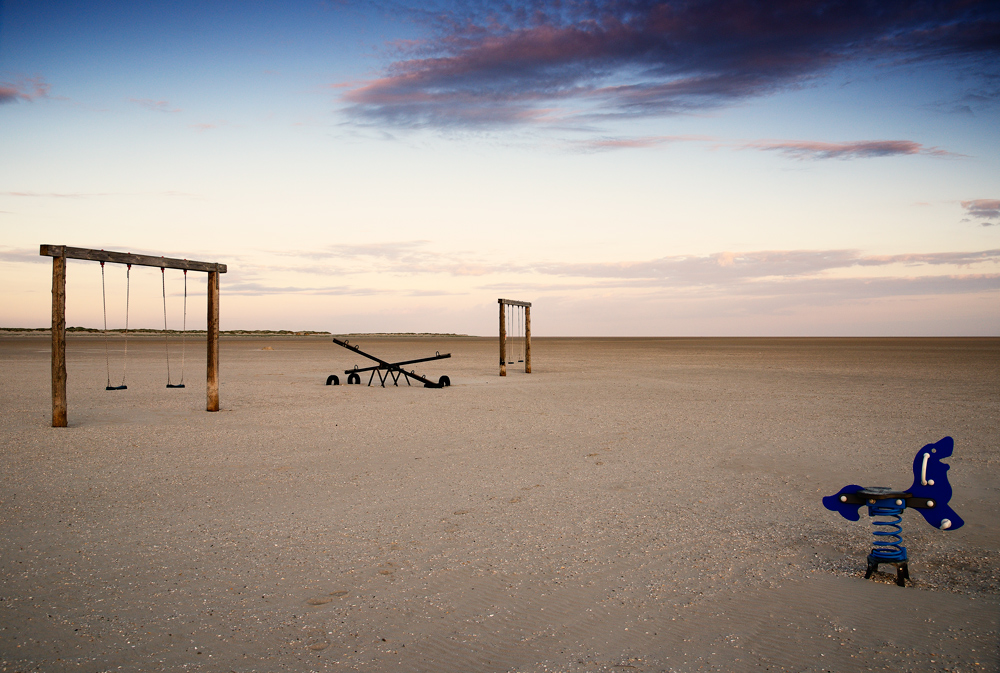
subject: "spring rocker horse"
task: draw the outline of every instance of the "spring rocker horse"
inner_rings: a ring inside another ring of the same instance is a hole
[[[846,519],[856,521],[860,519],[859,508],[867,504],[869,517],[880,518],[872,522],[874,539],[872,550],[868,555],[865,579],[871,578],[881,564],[891,564],[897,568],[896,584],[903,587],[909,578],[907,548],[902,546],[901,523],[903,510],[909,507],[917,510],[931,526],[944,530],[956,530],[965,523],[949,506],[952,490],[947,477],[948,465],[940,462],[953,454],[954,442],[951,437],[945,437],[939,441],[925,446],[917,452],[913,462],[914,482],[907,491],[895,491],[886,487],[864,487],[857,485],[846,485],[836,494],[821,499],[827,509],[838,512]]]

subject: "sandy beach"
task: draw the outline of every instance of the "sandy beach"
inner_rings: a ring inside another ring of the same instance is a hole
[[[324,386],[327,375],[369,364],[323,337],[222,337],[220,412],[205,413],[205,350],[200,338],[187,341],[184,389],[167,390],[163,338],[140,336],[129,341],[128,390],[107,392],[104,340],[91,334],[67,337],[69,428],[50,428],[49,336],[7,334],[0,344],[0,671],[1000,671],[1000,449],[1000,339],[533,339],[533,373],[498,376],[496,339],[354,337],[352,342],[391,361],[451,352],[453,358],[415,367],[419,373],[450,376],[450,388]],[[918,448],[953,436],[951,505],[967,523],[953,533],[932,529],[913,511],[904,514],[912,584],[901,589],[888,572],[863,580],[871,519],[851,522],[823,508],[820,499],[851,483],[907,488]],[[111,380],[121,378],[120,338],[112,344]],[[171,342],[171,370],[179,374],[180,341]]]

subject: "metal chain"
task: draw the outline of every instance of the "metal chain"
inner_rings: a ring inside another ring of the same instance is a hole
[[[126,291],[126,304],[125,327],[124,335],[125,337],[125,341],[123,369],[122,386],[126,385],[127,358],[128,342],[128,331],[129,309],[130,287],[130,274],[131,264],[128,264],[126,278],[127,278]]]
[[[513,346],[513,311],[509,310],[507,316],[508,326],[507,355],[506,359],[508,363],[512,362]]]
[[[104,337],[106,355],[107,387],[111,386],[110,377],[110,367],[109,350],[107,330],[106,292],[105,287],[105,269],[104,271],[105,262],[101,260],[102,297],[104,320],[104,327],[103,331]]]
[[[518,316],[520,322],[519,327],[520,341],[519,358],[518,362],[524,362],[524,307],[519,307],[520,310]]]
[[[170,372],[169,349],[169,343],[167,331],[168,330],[166,301],[165,288],[165,271],[164,267],[161,267],[161,280],[163,303],[163,315],[165,346],[167,377],[167,385],[169,386],[171,381]]]
[[[183,269],[184,277],[184,294],[183,313],[182,336],[182,367],[180,385],[184,383],[185,346],[186,328],[186,314],[187,292],[187,269]]]

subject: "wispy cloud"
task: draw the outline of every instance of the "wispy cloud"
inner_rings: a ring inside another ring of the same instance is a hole
[[[348,285],[326,286],[317,287],[303,286],[277,285],[259,282],[248,282],[227,283],[225,290],[226,294],[251,296],[274,295],[290,295],[295,294],[316,295],[351,296],[371,296],[392,293],[384,289],[366,288],[359,288]]]
[[[233,127],[234,125],[228,121],[222,120],[224,121],[199,123],[190,124],[189,127],[201,132],[213,130],[226,127]]]
[[[977,199],[979,200],[962,201],[961,204],[965,210],[967,215],[966,222],[970,218],[983,220],[982,226],[991,226],[1000,225],[1000,200],[990,199]]]
[[[681,142],[699,142],[712,143],[719,147],[777,152],[794,159],[807,160],[840,159],[866,159],[904,155],[927,155],[941,157],[956,157],[963,156],[934,147],[929,148],[917,142],[908,140],[877,140],[838,142],[799,140],[760,140],[745,142],[728,141],[707,136],[684,135],[672,136],[609,137],[591,139],[575,142],[572,146],[585,151],[603,151],[651,148]]]
[[[327,246],[321,249],[313,251],[282,253],[301,257],[308,257],[324,259],[335,258],[349,258],[366,257],[396,260],[412,254],[427,244],[427,240],[411,240],[407,241],[386,242],[363,244],[339,244]]]
[[[0,82],[0,104],[11,103],[22,101],[31,102],[38,99],[47,97],[51,87],[42,77],[38,76],[30,78],[25,78],[12,82]]]
[[[967,252],[913,253],[889,255],[862,256],[858,258],[857,266],[883,266],[897,264],[912,266],[917,265],[951,265],[961,267],[967,267],[975,264],[992,263],[1000,263],[1000,249],[994,249],[985,251]]]
[[[809,278],[776,280],[760,284],[746,285],[733,289],[735,294],[764,296],[798,295],[803,299],[815,304],[817,297],[825,296],[838,302],[885,297],[924,295],[945,295],[995,291],[1000,290],[1000,274],[950,274],[946,275],[925,275],[912,277],[860,278]]]
[[[113,193],[91,193],[69,192],[64,193],[48,192],[12,191],[0,192],[0,196],[38,198],[56,198],[79,199],[93,197],[113,196]]]
[[[436,28],[434,38],[398,45],[403,57],[390,65],[383,76],[349,88],[343,95],[348,114],[357,122],[413,127],[482,127],[606,117],[675,114],[716,107],[802,85],[847,62],[932,60],[970,66],[972,71],[993,73],[996,69],[1000,29],[996,4],[988,0],[968,0],[962,3],[918,3],[896,0],[874,3],[779,0],[770,3],[747,0],[565,2],[558,0],[530,0],[512,5],[496,3],[465,3],[444,11],[413,10]]]
[[[872,255],[849,249],[821,250],[770,250],[670,256],[646,260],[579,263],[544,261],[481,261],[471,255],[435,252],[424,240],[332,246],[324,250],[280,252],[280,264],[235,263],[226,289],[236,294],[295,294],[356,296],[387,295],[423,297],[486,291],[510,291],[513,277],[518,289],[550,296],[583,292],[602,294],[669,292],[688,297],[746,296],[751,298],[803,295],[845,302],[855,298],[978,292],[1000,290],[1000,249],[927,253]],[[332,286],[310,283],[309,278],[338,278],[342,283]],[[269,280],[277,277],[298,278],[281,284]]]
[[[607,279],[648,279],[680,285],[715,284],[771,278],[798,278],[815,276],[832,271],[856,268],[896,267],[952,267],[963,270],[978,265],[1000,266],[1000,249],[965,252],[905,253],[890,255],[867,255],[853,249],[817,250],[779,250],[712,253],[708,255],[676,255],[647,260],[584,263],[529,261],[513,264],[500,261],[486,262],[468,253],[442,253],[428,249],[425,240],[365,244],[337,245],[314,251],[290,251],[278,254],[283,258],[309,260],[302,263],[268,265],[268,269],[310,274],[328,275],[335,272],[422,275],[485,276],[510,273],[553,277]]]
[[[707,136],[683,135],[681,136],[651,136],[629,137],[608,137],[591,139],[578,142],[574,144],[578,148],[591,151],[606,151],[622,149],[637,149],[654,147],[681,142],[711,142],[717,139]]]
[[[24,249],[6,248],[0,250],[0,260],[12,263],[45,263],[49,261],[49,258],[40,256],[38,249]]]
[[[375,272],[408,275],[425,275],[480,276],[499,271],[500,266],[483,262],[470,253],[442,253],[427,249],[427,241],[411,240],[405,241],[364,244],[332,245],[316,251],[293,251],[279,254],[283,256],[311,260],[310,263],[291,265],[282,268],[288,271],[324,275],[337,273]]]
[[[129,101],[149,110],[167,113],[176,113],[181,112],[181,109],[172,107],[167,101],[163,100],[128,98]]]
[[[743,144],[742,148],[778,152],[799,159],[863,159],[903,155],[914,155],[919,154],[943,157],[959,155],[934,147],[928,148],[917,142],[906,140],[886,140],[842,142],[762,140]]]
[[[1000,78],[994,77],[986,79],[983,86],[974,88],[951,100],[940,100],[924,106],[929,110],[940,113],[967,116],[974,116],[978,113],[983,112],[995,107],[1000,100]]]
[[[780,297],[786,298],[779,304],[785,308],[796,303],[814,305],[851,303],[863,299],[924,295],[948,295],[1000,291],[1000,273],[987,274],[928,274],[919,276],[861,277],[838,278],[834,277],[769,277],[749,282],[682,284],[666,283],[658,279],[617,279],[600,282],[577,280],[561,283],[517,283],[518,290],[558,296],[583,292],[603,294],[632,291],[651,292],[668,292],[673,298],[702,299],[717,297],[737,298],[749,301]],[[494,283],[482,286],[481,290],[503,292],[511,290],[510,283]]]
[[[579,264],[581,263],[551,263],[535,265],[531,269],[544,275],[609,279],[639,279],[679,286],[731,284],[770,278],[786,279],[812,277],[827,272],[855,267],[922,266],[946,266],[967,267],[977,264],[1000,264],[1000,249],[972,252],[921,253],[874,256],[861,254],[858,250],[821,250],[722,252],[704,256],[674,256],[645,261]]]
[[[36,198],[73,199],[84,199],[96,197],[110,197],[139,195],[146,196],[152,196],[192,198],[196,199],[203,198],[199,194],[167,190],[168,191],[131,193],[121,192],[102,193],[82,192],[45,192],[23,191],[8,191],[0,192],[0,197]]]

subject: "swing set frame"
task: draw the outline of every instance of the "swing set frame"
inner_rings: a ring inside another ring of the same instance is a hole
[[[65,313],[66,295],[66,259],[73,259],[195,271],[208,272],[207,331],[207,397],[206,412],[219,411],[219,274],[227,272],[227,265],[213,262],[203,262],[110,251],[42,244],[40,248],[40,256],[53,257],[52,298],[52,355],[51,359],[52,427],[67,427],[67,402],[66,389],[67,375],[65,353],[66,325]]]
[[[507,339],[506,306],[519,307],[524,309],[523,337],[524,341],[524,372],[530,374],[531,370],[531,320],[530,315],[531,303],[511,299],[499,298],[499,342],[500,370],[499,375],[505,377],[507,373]]]

